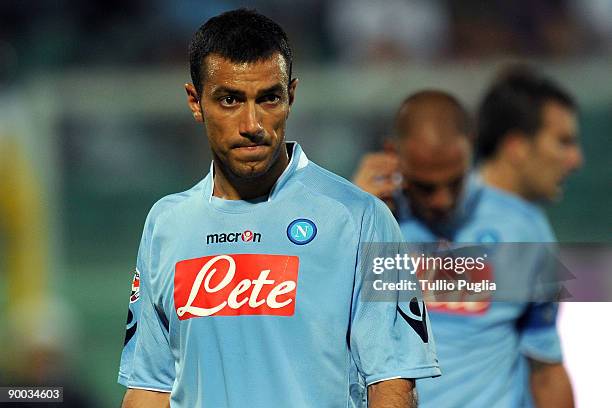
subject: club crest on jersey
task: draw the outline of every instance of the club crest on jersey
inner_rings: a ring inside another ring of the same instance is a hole
[[[206,237],[206,241],[207,245],[210,244],[233,242],[237,242],[241,241],[246,243],[253,242],[261,242],[261,233],[254,232],[250,230],[246,230],[242,232],[219,233],[209,234]]]
[[[174,280],[174,301],[177,315],[180,321],[196,317],[254,315],[293,316],[295,308],[299,260],[298,256],[257,254],[224,254],[180,261],[176,264]]]
[[[317,228],[314,222],[310,220],[302,218],[303,219],[296,219],[290,223],[287,229],[287,235],[290,241],[297,245],[303,245],[307,244],[312,241],[315,237],[317,233]]]
[[[136,268],[134,272],[134,277],[132,283],[132,289],[130,297],[130,303],[132,303],[136,302],[139,298],[140,288],[140,272]]]
[[[480,231],[476,236],[476,241],[474,242],[485,244],[490,244],[497,243],[501,241],[499,235],[497,231],[492,229],[487,229]]]

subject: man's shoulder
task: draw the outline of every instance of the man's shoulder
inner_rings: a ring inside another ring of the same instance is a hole
[[[482,230],[480,234],[491,235],[491,237],[480,237],[484,239],[491,238],[496,241],[503,242],[530,242],[555,240],[548,220],[543,210],[537,205],[521,198],[489,186],[483,185],[480,190],[479,202],[472,215],[471,225],[477,229]]]
[[[500,216],[504,215],[509,221],[524,220],[531,222],[535,220],[547,222],[546,216],[540,206],[534,203],[514,195],[486,185],[481,187],[481,196],[479,209],[484,213],[493,216]]]
[[[338,202],[346,206],[357,206],[361,208],[376,205],[376,201],[380,201],[374,196],[364,191],[349,181],[342,177],[312,162],[305,169],[305,173],[300,182],[313,193],[321,195]]]
[[[194,186],[187,190],[180,192],[170,194],[163,197],[153,204],[147,218],[147,224],[153,224],[163,217],[172,212],[176,209],[190,202],[190,200],[196,199],[202,195],[203,184],[205,180],[202,180]]]

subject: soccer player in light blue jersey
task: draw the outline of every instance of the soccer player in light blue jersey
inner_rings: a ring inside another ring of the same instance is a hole
[[[397,139],[396,170],[403,175],[403,189],[394,193],[394,206],[404,237],[411,242],[448,241],[470,243],[520,242],[553,242],[554,236],[543,213],[533,200],[552,196],[556,184],[542,183],[539,196],[525,196],[518,191],[501,187],[489,175],[501,169],[495,160],[486,160],[482,169],[484,176],[469,173],[471,153],[467,115],[457,100],[448,94],[436,91],[425,91],[411,96],[402,105],[396,121]],[[555,325],[556,305],[550,303],[500,302],[493,299],[477,302],[432,303],[428,305],[443,376],[418,382],[421,407],[519,407],[532,405],[534,401],[538,407],[563,407],[572,405],[571,388],[561,362],[561,351]],[[524,161],[545,159],[548,166],[554,165],[566,175],[579,164],[575,141],[575,122],[572,105],[566,96],[557,101],[547,82],[543,82],[539,105],[559,103],[566,117],[548,117],[549,112],[533,101],[521,109],[534,112],[535,128],[525,128],[512,110],[492,123],[505,123],[506,129],[499,135],[501,156],[508,155],[502,141],[508,131],[525,132],[519,135],[523,157],[504,162],[503,167],[508,166],[502,175],[517,165],[521,170],[533,164]],[[538,273],[537,265],[525,258],[520,265],[495,265],[495,280],[516,279]],[[381,173],[380,165],[360,167],[361,180],[378,180],[378,192],[382,191],[380,180],[390,179],[390,173]],[[524,175],[522,183],[537,184],[536,178],[547,168]],[[539,143],[556,148],[561,154],[555,160]],[[513,102],[526,100],[525,96],[515,96]],[[491,118],[480,115],[481,124]],[[364,184],[365,191],[373,191],[369,184]],[[543,123],[539,123],[539,113],[543,111]],[[562,177],[548,177],[558,182]],[[370,163],[377,156],[369,156]],[[513,95],[503,95],[511,100]]]
[[[440,375],[424,303],[407,305],[402,302],[370,302],[362,298],[362,285],[360,243],[401,241],[399,226],[384,203],[310,161],[297,143],[285,142],[285,124],[295,96],[297,80],[291,77],[292,53],[285,34],[277,24],[256,12],[240,9],[212,18],[195,34],[190,47],[192,84],[186,85],[189,106],[196,121],[204,124],[213,156],[209,174],[192,189],[163,198],[154,205],[147,217],[137,259],[137,268],[130,299],[128,325],[118,382],[128,387],[123,407],[298,408],[343,407],[402,408],[415,406],[414,379]]]
[[[501,219],[500,227],[490,232],[503,242],[550,242],[556,240],[545,215],[537,204],[561,199],[563,181],[582,165],[582,154],[578,142],[577,108],[571,96],[555,82],[528,68],[518,66],[510,69],[495,82],[486,94],[479,108],[476,151],[480,161],[480,176],[490,192],[489,205],[476,218]],[[521,317],[520,325],[523,331],[519,341],[520,350],[527,360],[532,401],[527,402],[539,407],[573,407],[573,398],[570,382],[562,362],[562,357],[556,330],[556,305],[548,303],[529,304]],[[509,217],[509,210],[517,216]]]

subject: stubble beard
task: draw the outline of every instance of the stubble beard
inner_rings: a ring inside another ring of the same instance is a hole
[[[217,156],[217,160],[219,160],[221,166],[224,170],[225,174],[231,179],[238,180],[255,180],[263,178],[272,170],[279,159],[281,150],[284,143],[284,140],[276,146],[269,159],[265,159],[257,162],[248,162],[246,163],[231,159],[224,161]],[[262,163],[266,164],[261,168],[257,169]]]

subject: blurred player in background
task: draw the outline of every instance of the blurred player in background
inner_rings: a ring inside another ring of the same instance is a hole
[[[456,212],[471,163],[471,143],[469,129],[469,115],[456,98],[444,92],[435,90],[425,90],[412,95],[403,102],[396,117],[395,126],[395,140],[388,144],[385,152],[373,153],[365,156],[354,178],[355,184],[382,199],[389,205],[400,220],[411,219],[410,213],[438,235],[444,237],[454,224],[460,221],[461,216]]]
[[[208,175],[191,190],[165,197],[154,205],[145,224],[129,308],[130,318],[118,381],[128,387],[123,407],[202,407],[364,407],[367,399],[369,408],[402,408],[414,406],[414,379],[439,375],[433,342],[428,335],[424,305],[420,303],[420,320],[407,321],[397,302],[367,302],[360,298],[359,247],[361,242],[399,242],[402,234],[388,209],[378,200],[309,161],[297,142],[285,142],[285,126],[295,95],[297,80],[291,77],[292,55],[285,32],[274,22],[256,12],[240,9],[212,18],[197,31],[189,48],[193,83],[186,86],[189,107],[196,121],[204,124],[214,159]]]
[[[549,79],[543,77],[526,67],[519,66],[508,69],[486,94],[478,113],[478,135],[476,141],[476,153],[481,164],[480,173],[485,183],[518,198],[523,202],[534,203],[556,201],[562,197],[564,180],[582,165],[582,156],[577,137],[577,118],[575,102],[569,94]]]
[[[577,107],[572,97],[556,83],[527,67],[519,66],[508,70],[494,83],[485,96],[479,108],[476,150],[480,165],[479,172],[483,182],[495,192],[499,201],[497,207],[491,211],[490,217],[500,217],[505,225],[491,224],[491,233],[501,242],[555,242],[556,238],[544,213],[538,204],[558,200],[562,197],[564,180],[582,165],[582,154],[578,142]],[[534,404],[539,407],[573,407],[571,384],[562,363],[562,356],[556,328],[557,305],[552,303],[535,303],[529,305],[521,320],[521,326],[525,333],[520,339],[520,350],[527,358],[529,365],[529,379]],[[517,217],[511,219],[506,211],[516,207]]]
[[[371,179],[373,185],[361,183],[362,188],[384,194],[383,198],[391,198],[405,239],[411,242],[449,241],[470,243],[521,242],[551,242],[554,237],[541,210],[516,192],[487,186],[494,161],[486,161],[483,170],[485,183],[478,174],[470,175],[471,148],[468,116],[455,98],[440,92],[424,91],[411,96],[402,104],[396,120],[397,167],[385,166],[386,173],[381,172],[381,162],[394,164],[377,153],[364,159],[355,182]],[[493,297],[479,302],[435,302],[428,305],[444,377],[418,382],[421,405],[427,407],[516,407],[532,405],[528,381],[537,407],[559,407],[572,406],[571,387],[561,362],[561,353],[555,325],[556,305],[551,303],[495,302]],[[502,81],[494,87],[483,103],[479,124],[478,143],[482,143],[485,136],[491,144],[492,134],[482,134],[483,123],[505,124],[496,138],[502,147],[509,128],[524,146],[522,160],[544,160],[537,155],[547,153],[537,149],[538,144],[574,146],[567,150],[570,157],[563,155],[556,161],[549,158],[549,164],[565,168],[565,176],[578,165],[571,156],[575,154],[575,122],[573,106],[565,96],[555,103],[557,96],[563,93],[547,81],[543,81],[529,100],[524,94],[525,89],[509,87],[519,94],[500,96],[520,105],[522,115],[531,112],[532,128],[523,128],[515,108],[497,105],[501,112],[491,108],[492,101],[499,105],[499,87],[507,90],[508,84]],[[493,272],[496,280],[520,279],[538,274],[537,265],[529,258],[521,264],[496,264]],[[570,118],[548,118],[542,101],[560,104]],[[403,177],[402,189],[393,191],[393,172],[399,172]],[[540,198],[549,197],[543,191],[553,191],[552,185],[544,183]],[[551,119],[566,125],[563,130],[556,128]],[[381,181],[389,182],[388,189],[380,189]],[[513,161],[522,169],[529,164]],[[380,163],[372,166],[373,158],[380,158]],[[560,163],[561,157],[569,164],[565,167]],[[531,179],[537,178],[538,174],[530,173]],[[561,178],[549,177],[559,182]]]

